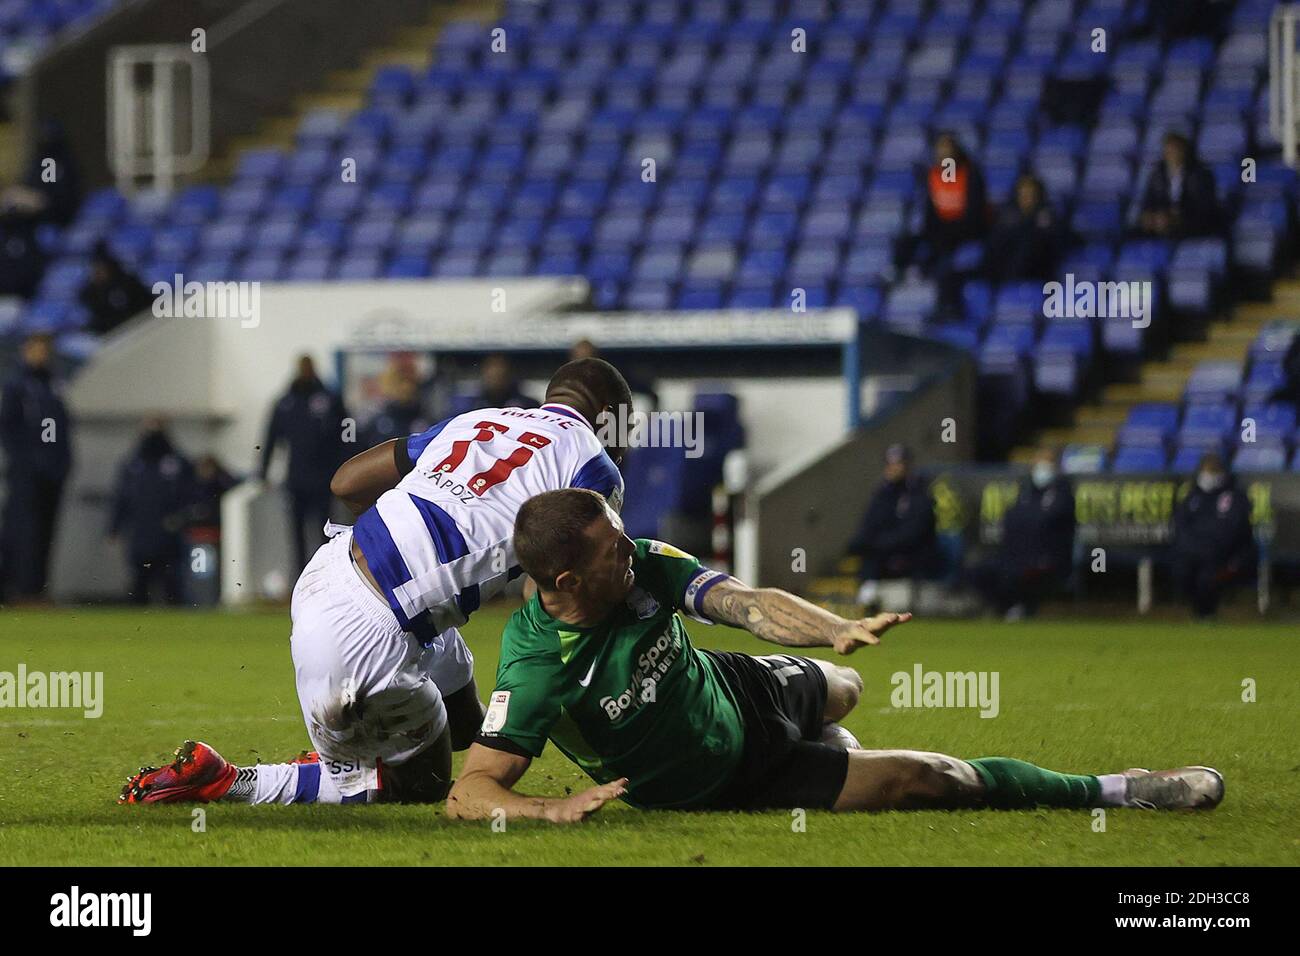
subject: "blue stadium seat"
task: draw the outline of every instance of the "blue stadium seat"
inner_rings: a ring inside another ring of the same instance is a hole
[[[1111,466],[1112,472],[1126,474],[1164,471],[1166,467],[1167,457],[1163,448],[1156,446],[1131,446],[1121,445],[1116,451]]]

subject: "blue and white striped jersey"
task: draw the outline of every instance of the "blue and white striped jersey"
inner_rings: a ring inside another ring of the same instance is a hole
[[[623,485],[621,475],[587,422],[572,407],[550,403],[538,408],[486,408],[456,416],[408,439],[408,452],[415,467],[356,521],[354,537],[401,626],[427,641],[449,627],[463,625],[482,602],[496,595],[519,573],[511,536],[517,511],[527,499],[543,492],[568,487],[590,488],[606,496],[616,510],[621,508]]]

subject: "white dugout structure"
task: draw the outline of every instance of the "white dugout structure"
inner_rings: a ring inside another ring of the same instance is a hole
[[[670,358],[655,364],[664,409],[689,409],[696,386],[722,387],[739,395],[752,466],[737,478],[745,492],[792,460],[811,461],[842,441],[864,414],[870,415],[883,392],[908,388],[911,377],[905,372],[860,379],[859,326],[853,310],[604,314],[578,311],[589,295],[585,280],[570,278],[262,284],[254,317],[139,317],[108,338],[70,385],[67,395],[74,422],[74,466],[55,547],[53,593],[58,600],[112,598],[125,592],[125,562],[106,537],[113,482],[144,417],[161,412],[169,418],[175,444],[191,457],[211,451],[233,472],[247,474],[255,470],[270,408],[287,385],[297,356],[311,354],[323,378],[332,384],[342,354],[399,350],[457,353],[565,352],[577,338],[591,338],[601,349],[632,350],[645,355],[689,348],[712,349],[720,358],[708,379],[674,376]],[[278,461],[268,486],[246,481],[223,499],[221,600],[230,607],[284,597],[292,583],[285,506],[274,481],[284,462]],[[784,352],[812,347],[836,349],[842,357],[837,375],[781,378],[747,376],[745,356],[756,350]],[[743,525],[736,528],[736,571],[758,580],[755,533]],[[539,393],[543,382],[525,383]]]

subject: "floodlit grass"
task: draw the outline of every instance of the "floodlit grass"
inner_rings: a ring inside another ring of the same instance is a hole
[[[1103,833],[1089,811],[935,812],[858,815],[809,812],[805,832],[796,832],[788,811],[755,814],[642,812],[617,804],[578,828],[519,822],[496,834],[487,824],[449,822],[439,807],[207,806],[205,832],[195,832],[192,806],[116,806],[123,778],[140,765],[162,763],[186,736],[205,740],[238,764],[284,760],[307,746],[293,686],[286,613],[64,611],[0,613],[0,671],[103,671],[105,703],[99,720],[72,710],[0,709],[0,865],[212,864],[701,865],[867,864],[1189,865],[1300,864],[1300,650],[1290,627],[1055,621],[1016,625],[916,621],[847,660],[865,676],[865,698],[845,723],[867,747],[912,747],[971,757],[1007,754],[1061,770],[1084,772],[1203,763],[1220,768],[1227,780],[1227,800],[1213,813],[1185,814],[1108,810]],[[973,709],[897,709],[890,707],[891,675],[919,663],[927,670],[998,671],[1001,712],[985,720]],[[490,690],[505,607],[489,607],[466,628],[483,696]],[[556,795],[588,784],[585,777],[551,748],[521,782],[523,791]],[[698,646],[768,653],[774,648],[735,630],[691,625]],[[1244,680],[1256,682],[1257,702],[1242,701]]]

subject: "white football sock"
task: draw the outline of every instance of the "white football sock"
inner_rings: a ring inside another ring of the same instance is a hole
[[[1097,776],[1100,786],[1100,803],[1105,806],[1128,806],[1129,802],[1127,798],[1127,780],[1126,775],[1118,773],[1116,774],[1105,774]]]
[[[247,768],[239,768],[237,780],[224,799],[255,804],[329,803],[338,804],[343,802],[343,798],[330,774],[324,773],[319,763],[289,764],[262,764]]]

